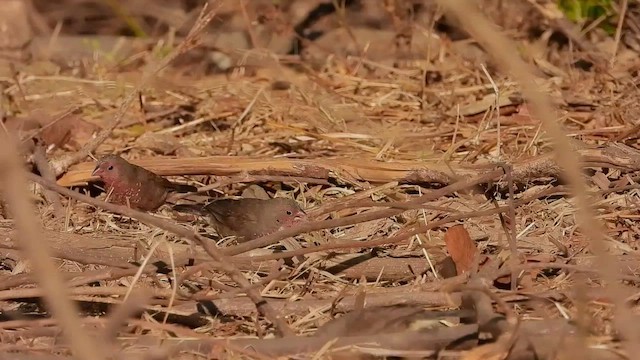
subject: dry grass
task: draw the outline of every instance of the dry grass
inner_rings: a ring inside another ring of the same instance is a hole
[[[13,61],[14,70],[0,72],[7,130],[15,134],[11,119],[46,118],[73,130],[54,146],[47,141],[52,125],[36,131],[59,185],[28,173],[30,195],[19,196],[18,170],[4,172],[0,252],[0,351],[27,357],[37,353],[88,358],[87,343],[54,341],[59,331],[101,337],[116,358],[271,358],[276,357],[333,358],[350,351],[377,356],[433,356],[437,341],[478,329],[475,324],[436,330],[428,342],[408,328],[393,334],[343,334],[337,343],[309,336],[339,313],[410,302],[434,310],[464,307],[466,295],[507,316],[506,326],[485,330],[499,337],[487,347],[463,346],[439,354],[463,359],[495,358],[521,350],[515,335],[534,326],[561,331],[569,318],[577,326],[554,338],[546,358],[565,358],[568,353],[607,359],[617,353],[634,354],[639,334],[635,329],[638,216],[638,95],[634,75],[640,64],[628,42],[634,27],[620,20],[609,44],[596,29],[566,45],[549,38],[555,29],[567,26],[524,0],[502,7],[501,32],[464,1],[445,1],[421,13],[422,18],[450,10],[486,51],[465,47],[439,33],[433,47],[411,59],[398,44],[390,54],[376,52],[376,38],[360,39],[358,17],[346,10],[314,26],[348,29],[342,43],[301,39],[309,54],[298,56],[275,50],[265,34],[286,34],[298,17],[292,8],[221,2],[206,34],[194,25],[198,10],[159,1],[155,31],[142,7],[108,1],[95,6],[112,6],[117,16],[95,22],[96,34],[116,34],[124,27],[155,35],[126,56],[96,50],[83,62],[65,67],[54,61]],[[313,221],[243,244],[216,238],[204,222],[181,218],[167,206],[150,215],[104,202],[89,174],[94,163],[85,151],[97,155],[117,153],[160,174],[201,186],[200,202],[211,196],[239,196],[251,184],[259,184],[271,197],[292,197],[305,207]],[[468,274],[443,280],[441,264],[448,254],[443,235],[454,224],[463,224],[481,254],[489,259],[466,286]],[[200,59],[193,38],[220,45],[220,39],[234,43],[233,31],[244,31],[251,44],[269,49],[218,48],[236,67],[203,75],[202,66],[216,56],[210,47]],[[397,35],[411,24],[414,38],[427,35],[435,20],[412,19],[398,1],[384,9],[385,28]],[[80,6],[76,15],[60,13],[36,1],[41,21],[92,14],[96,9]],[[27,225],[37,215],[51,254],[34,253],[37,244]],[[624,0],[617,11],[635,24],[636,10]],[[84,25],[68,22],[66,34],[84,31]],[[172,23],[177,16],[190,20],[182,27]],[[584,60],[593,62],[590,71],[579,68]],[[536,15],[518,22],[525,9]],[[345,56],[345,45],[359,47]],[[484,0],[485,11],[498,2]],[[26,160],[36,159],[20,146]],[[26,198],[37,207],[27,212]],[[56,271],[43,258],[55,259]],[[532,38],[533,26],[544,34]],[[70,311],[68,299],[80,308]]]

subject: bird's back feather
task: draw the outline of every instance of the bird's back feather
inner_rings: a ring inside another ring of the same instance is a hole
[[[239,200],[231,199],[217,199],[205,205],[191,204],[184,204],[176,205],[172,208],[177,211],[207,216],[212,224],[220,235],[224,237],[234,235],[244,239],[250,239],[262,235],[270,229],[266,228],[273,226],[268,222],[261,221],[261,213],[264,212],[264,200],[256,199],[243,199]]]

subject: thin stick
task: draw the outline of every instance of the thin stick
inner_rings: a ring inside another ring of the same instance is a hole
[[[539,91],[531,67],[520,58],[515,47],[505,35],[497,31],[494,27],[469,0],[438,0],[442,7],[458,18],[472,36],[477,39],[498,64],[512,75],[520,85],[524,96],[529,100],[533,114],[536,118],[541,119],[555,147],[555,154],[558,164],[563,168],[565,177],[575,197],[577,206],[576,219],[584,234],[589,241],[591,249],[596,256],[595,266],[601,270],[603,279],[609,286],[615,301],[615,316],[614,321],[623,338],[627,340],[623,342],[627,354],[640,354],[640,334],[635,330],[636,326],[633,322],[629,308],[624,301],[624,294],[621,287],[615,280],[617,275],[614,267],[609,264],[615,259],[607,252],[604,237],[604,231],[600,222],[594,217],[589,199],[586,194],[586,187],[581,168],[583,161],[572,148],[559,123],[555,119],[555,110],[549,98]]]
[[[197,45],[198,38],[207,25],[215,15],[217,8],[207,12],[207,5],[206,2],[194,26],[190,31],[182,42],[171,52],[157,63],[153,64],[144,71],[141,79],[134,89],[132,89],[123,101],[111,125],[103,130],[91,141],[86,144],[78,151],[53,160],[51,165],[56,176],[58,176],[65,172],[69,167],[83,160],[110,136],[113,131],[121,122],[127,111],[142,89],[152,78],[178,56],[188,51]]]
[[[494,108],[496,121],[497,131],[497,160],[500,161],[501,159],[501,134],[500,111],[500,92],[498,87],[489,73],[484,64],[481,64],[481,67],[485,75],[491,83],[495,95]]]
[[[45,178],[51,181],[55,181],[55,177],[46,156],[45,149],[40,145],[36,145],[33,155],[33,159],[40,174]],[[52,204],[56,220],[62,221],[65,217],[65,209],[58,194],[45,188],[44,193],[47,200]]]
[[[509,207],[499,207],[492,209],[454,214],[443,219],[419,226],[415,226],[401,230],[391,237],[384,236],[373,240],[365,241],[345,241],[338,243],[333,243],[291,251],[282,252],[268,255],[252,256],[249,258],[253,261],[259,261],[281,259],[302,255],[315,252],[339,249],[350,249],[363,248],[390,244],[399,242],[416,234],[423,233],[447,224],[449,223],[474,217],[489,216],[503,213],[509,211]],[[520,199],[514,203],[514,207],[531,201],[551,193],[548,189],[526,198]],[[357,216],[352,216],[344,219],[354,218]]]
[[[249,35],[249,39],[251,43],[251,47],[255,49],[261,47],[259,43],[252,27],[252,22],[250,18],[249,17],[246,7],[246,0],[240,0],[239,5],[241,12],[242,16],[246,26],[247,32]]]
[[[259,312],[272,322],[281,336],[292,336],[295,334],[289,327],[284,319],[268,303],[258,292],[251,288],[250,283],[227,256],[212,242],[208,239],[203,237],[184,227],[146,213],[135,210],[128,207],[104,202],[76,192],[60,186],[34,174],[28,174],[29,179],[61,194],[117,214],[134,218],[142,222],[170,232],[179,236],[190,240],[202,246],[209,256],[218,263],[219,268],[241,287],[247,289],[246,294],[254,303]]]
[[[613,67],[615,61],[621,38],[624,21],[628,7],[628,0],[622,0],[621,12],[620,12],[617,26],[615,36],[615,44],[610,60],[610,67]]]
[[[441,220],[435,221],[425,224],[409,227],[399,231],[391,237],[383,236],[372,240],[362,241],[344,241],[337,243],[330,243],[291,251],[287,251],[266,255],[251,256],[250,260],[257,261],[284,259],[290,257],[304,255],[310,253],[339,249],[367,248],[398,243],[411,237],[417,234],[424,233],[428,231],[445,225],[457,221],[474,217],[489,216],[508,211],[508,207],[502,207],[481,211],[475,211],[467,213],[462,213],[449,216]]]
[[[137,290],[127,299],[123,300],[123,303],[118,306],[109,316],[101,337],[101,338],[106,340],[115,344],[119,328],[128,321],[127,320],[137,312],[143,309],[145,305],[149,302],[152,293],[141,290]]]
[[[240,183],[267,182],[284,182],[305,183],[327,185],[331,185],[331,183],[325,179],[321,179],[305,177],[289,176],[265,175],[253,175],[247,174],[245,175],[225,177],[218,180],[211,184],[200,187],[197,189],[196,193],[200,193],[207,192],[211,190],[215,190],[230,185]],[[193,193],[185,193],[181,194],[176,194],[176,199],[187,197],[193,195]]]
[[[16,152],[17,146],[6,134],[0,134],[0,166],[3,170],[0,173],[1,190],[14,218],[18,237],[24,248],[24,255],[30,258],[34,273],[40,285],[44,290],[45,299],[49,304],[55,317],[57,317],[64,331],[63,335],[67,338],[74,354],[79,358],[91,360],[97,360],[104,359],[104,352],[100,350],[99,344],[93,341],[82,328],[77,307],[69,300],[67,286],[52,260],[52,254],[42,234],[40,223],[34,216],[33,206],[29,202],[29,194],[25,186],[27,182],[19,157]]]
[[[514,186],[512,176],[512,169],[509,165],[505,166],[505,171],[508,184],[509,194],[508,206],[509,212],[508,212],[510,220],[509,223],[509,232],[507,236],[508,238],[511,254],[510,264],[512,268],[511,279],[511,290],[515,291],[517,287],[517,273],[515,269],[519,262],[518,255],[517,242],[516,217],[514,193]]]
[[[355,224],[401,214],[404,210],[390,209],[374,211],[338,219],[327,220],[318,222],[306,223],[289,228],[225,249],[225,254],[232,255],[237,255],[258,248],[268,246],[288,237],[291,237],[306,232],[324,229]],[[501,169],[492,171],[475,178],[466,180],[462,180],[440,189],[432,191],[422,196],[400,204],[420,204],[431,201],[454,192],[469,188],[479,184],[484,183],[504,174],[504,170]],[[354,204],[346,207],[357,207],[362,206],[361,204]],[[336,204],[336,208],[340,209],[340,204]]]

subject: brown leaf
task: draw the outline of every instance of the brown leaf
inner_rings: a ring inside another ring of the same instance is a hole
[[[448,256],[442,260],[437,266],[438,274],[445,279],[448,278],[454,277],[459,274],[457,272],[456,266],[451,256]]]
[[[53,122],[48,126],[44,127],[41,131],[40,136],[46,145],[54,145],[59,148],[61,148],[68,143],[71,138],[71,134],[73,123],[63,120]]]
[[[71,150],[78,150],[85,144],[92,139],[93,135],[101,129],[98,126],[84,120],[81,115],[71,114],[57,121],[49,127],[44,123],[42,124],[44,128],[42,135],[43,140],[48,144],[55,144],[59,147],[64,147]],[[52,136],[52,140],[47,140],[48,136]],[[53,134],[48,134],[49,131]]]
[[[241,196],[244,198],[254,198],[261,199],[265,200],[270,198],[270,197],[266,191],[260,186],[256,184],[253,184],[248,186],[248,187],[244,189]]]
[[[466,229],[461,225],[457,225],[448,229],[444,237],[447,249],[456,266],[456,268],[458,275],[468,272],[472,269],[477,252],[477,248]]]
[[[71,114],[61,118],[60,115],[52,116],[41,110],[35,110],[27,116],[7,119],[5,125],[11,129],[15,129],[18,136],[23,141],[29,138],[34,138],[40,140],[47,146],[54,146],[60,148],[65,147],[75,150],[79,148],[90,139],[94,132],[98,130],[98,127],[85,121],[78,115]]]

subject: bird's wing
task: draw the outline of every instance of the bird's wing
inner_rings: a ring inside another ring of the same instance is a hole
[[[173,191],[182,193],[191,192],[196,192],[197,188],[195,186],[183,184],[174,183],[170,181],[164,177],[157,174],[146,169],[141,167],[137,167],[137,176],[146,180],[153,184],[152,186],[160,189]]]
[[[230,199],[220,199],[212,202],[206,205],[207,212],[215,219],[218,224],[239,236],[252,236],[255,228],[259,225],[256,213],[246,206],[246,201],[238,201]]]
[[[167,190],[172,184],[166,179],[140,166],[132,165],[131,177],[133,176],[132,183],[140,184],[141,191],[151,202],[152,198],[165,199],[167,195]]]
[[[153,182],[154,186],[168,190],[173,188],[173,183],[172,183],[168,180],[167,179],[148,170],[143,168],[141,168],[144,172],[144,177],[148,179],[152,182]]]

